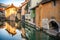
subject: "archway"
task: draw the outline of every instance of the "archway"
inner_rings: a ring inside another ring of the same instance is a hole
[[[52,30],[59,31],[59,29],[58,25],[55,21],[51,21],[49,24],[49,28]]]

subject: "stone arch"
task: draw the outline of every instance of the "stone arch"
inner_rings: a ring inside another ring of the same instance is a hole
[[[54,30],[59,31],[59,24],[55,19],[51,19],[49,22],[49,29],[50,29]]]

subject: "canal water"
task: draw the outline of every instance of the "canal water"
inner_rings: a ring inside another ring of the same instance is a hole
[[[4,22],[0,22],[0,40],[23,40],[22,36],[21,35],[22,31],[21,33],[21,25],[20,21],[18,22],[6,21]],[[54,37],[47,34],[41,31],[37,31],[33,28],[29,27],[31,28],[26,28],[28,27],[30,26],[28,26],[25,28],[26,34],[27,39],[25,40],[59,40],[58,37]],[[14,34],[9,33],[6,29],[6,25],[7,25],[10,27],[15,27],[16,29],[16,34],[12,35]],[[6,24],[6,23],[7,23],[8,24]]]

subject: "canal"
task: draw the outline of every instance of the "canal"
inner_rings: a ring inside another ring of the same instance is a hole
[[[22,27],[20,26],[22,25],[20,21],[17,22],[13,21],[7,21],[1,22],[0,20],[0,40],[59,40],[59,38],[57,37],[51,36],[47,34],[42,31],[37,31],[35,28],[28,25],[27,26],[27,22],[25,25],[26,37],[28,38],[24,39],[23,38],[21,35],[22,31],[21,30]],[[7,27],[10,31],[9,27],[10,28],[13,27],[15,31],[13,32],[12,28],[11,31],[12,29],[12,33],[8,32],[6,29]],[[15,32],[16,30],[16,34],[12,34]]]

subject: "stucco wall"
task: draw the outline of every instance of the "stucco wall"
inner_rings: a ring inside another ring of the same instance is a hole
[[[59,23],[60,23],[60,1],[56,1],[56,5],[54,7],[54,3],[52,2],[47,3],[42,5],[41,14],[42,14],[41,17],[42,15],[41,22],[42,20],[43,19],[47,19],[47,23],[45,24],[47,24],[49,20],[54,19]],[[44,24],[42,23],[41,23],[42,25]],[[48,23],[48,25],[49,25],[49,24]]]
[[[35,11],[36,15],[35,22],[36,20],[36,25],[39,26],[40,26],[40,18],[41,20],[40,15],[40,8],[38,6]]]
[[[22,10],[21,15],[25,15],[26,11],[25,8],[27,4],[25,4],[22,8]]]
[[[56,4],[56,6],[54,6],[53,2],[50,2],[42,5],[42,7],[41,14],[43,15],[41,15],[43,20],[43,18],[53,19],[51,18],[53,18],[60,22],[60,16],[59,18],[60,14],[60,1],[57,1]]]
[[[43,23],[41,22],[45,20],[46,23],[45,23],[48,27],[49,23],[48,25],[49,20],[54,19],[59,23],[60,23],[60,1],[56,1],[56,3],[55,7],[53,2],[49,2],[45,4],[40,4],[36,9],[36,25],[40,27],[42,27]],[[46,28],[48,28],[47,26]]]
[[[10,9],[6,9],[5,12],[5,17],[9,20],[15,20],[15,17],[17,13],[17,9],[15,8],[8,8]]]

